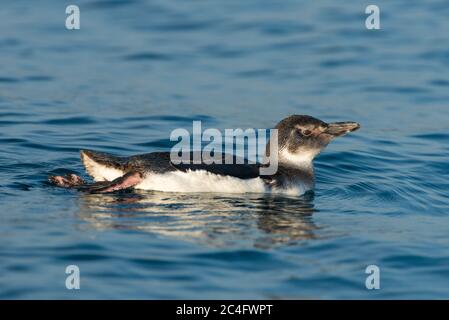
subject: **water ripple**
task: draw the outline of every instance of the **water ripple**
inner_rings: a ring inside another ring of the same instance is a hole
[[[29,11],[18,1],[3,1],[0,25],[0,49],[3,63],[0,78],[0,262],[2,299],[73,299],[73,292],[63,290],[66,265],[79,265],[85,282],[76,297],[86,299],[306,298],[401,298],[448,298],[448,256],[449,122],[446,68],[449,62],[449,50],[445,36],[449,21],[445,16],[448,6],[442,1],[395,1],[394,16],[383,11],[382,30],[366,30],[364,8],[347,3],[282,1],[176,1],[106,0],[80,1],[81,11],[86,10],[81,30],[68,33],[51,18],[60,14],[53,1],[43,0]],[[288,114],[309,114],[327,121],[355,120],[362,124],[361,130],[332,142],[315,161],[316,190],[301,197],[253,194],[234,195],[131,192],[102,195],[81,193],[52,187],[47,181],[47,175],[77,173],[88,179],[79,158],[79,149],[88,148],[123,155],[170,149],[169,135],[176,127],[191,128],[193,120],[201,120],[210,128],[270,128]],[[376,263],[382,270],[382,291],[364,291],[365,266]]]

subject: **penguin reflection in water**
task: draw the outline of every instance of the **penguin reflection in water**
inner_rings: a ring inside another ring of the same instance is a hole
[[[262,175],[260,169],[265,164],[237,164],[204,164],[186,163],[176,164],[170,160],[170,152],[156,152],[126,157],[120,157],[105,153],[88,150],[81,150],[81,158],[88,174],[94,179],[94,183],[87,183],[77,175],[71,174],[64,176],[49,176],[49,182],[61,187],[72,188],[91,193],[107,193],[122,190],[135,189],[174,192],[212,192],[227,193],[264,192],[298,194],[302,194],[314,188],[314,178],[313,159],[335,138],[356,130],[361,126],[355,122],[341,122],[327,123],[313,117],[304,115],[292,115],[279,122],[275,127],[278,131],[278,169],[274,174]],[[222,154],[222,160],[230,155]]]
[[[87,222],[84,226],[96,230],[119,230],[138,231],[173,239],[195,243],[208,247],[222,248],[226,247],[245,246],[265,249],[294,244],[301,240],[311,240],[320,238],[329,234],[324,231],[317,232],[321,227],[316,225],[313,218],[314,210],[313,192],[301,197],[263,194],[172,193],[158,192],[144,193],[125,192],[121,193],[98,194],[84,193],[77,197],[77,210],[75,214],[77,219]]]

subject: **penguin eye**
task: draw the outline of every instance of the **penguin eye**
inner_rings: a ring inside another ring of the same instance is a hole
[[[303,136],[308,136],[312,134],[312,131],[307,129],[305,130],[303,130],[302,133]]]

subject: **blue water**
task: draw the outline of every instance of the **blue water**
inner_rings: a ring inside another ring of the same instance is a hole
[[[91,0],[76,0],[81,10],[81,30],[65,30],[65,2],[15,0],[0,3],[0,298],[150,298],[370,298],[449,298],[449,111],[449,5],[444,1],[376,0],[381,10],[381,31],[365,30],[365,1],[295,1]],[[202,120],[204,126],[220,128],[270,128],[288,114],[308,114],[327,121],[359,121],[363,129],[332,143],[316,161],[317,185],[314,195],[299,197],[256,195],[141,193],[89,195],[48,186],[46,176],[71,170],[85,176],[77,151],[82,147],[125,155],[169,149],[169,133],[176,128],[191,128],[191,120]],[[65,289],[65,267],[74,264],[81,268],[81,290]],[[365,268],[374,263],[381,271],[381,290],[365,289]]]

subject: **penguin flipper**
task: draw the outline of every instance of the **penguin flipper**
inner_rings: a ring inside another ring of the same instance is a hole
[[[180,171],[192,171],[203,170],[214,174],[226,176],[230,176],[242,179],[250,179],[259,177],[259,164],[254,164],[244,163],[248,161],[230,154],[220,154],[221,159],[221,163],[213,163],[209,164],[203,163],[185,163],[175,164],[170,161],[171,166],[175,168]],[[194,153],[192,153],[190,159],[194,159]]]
[[[99,182],[88,185],[75,186],[78,190],[87,192],[92,193],[107,193],[124,190],[130,189],[141,182],[143,177],[140,172],[130,172],[118,178],[117,178],[110,182]]]
[[[130,189],[141,182],[143,177],[141,173],[133,171],[111,181],[105,181],[88,184],[81,178],[78,176],[73,174],[69,174],[65,176],[50,176],[48,180],[51,183],[59,187],[66,188],[71,188],[86,192],[93,193],[106,193],[129,189]]]

